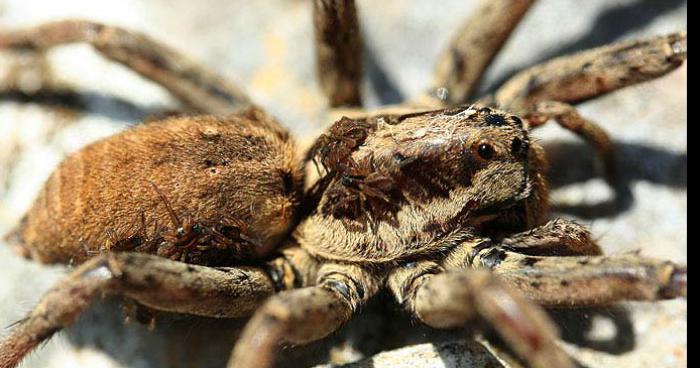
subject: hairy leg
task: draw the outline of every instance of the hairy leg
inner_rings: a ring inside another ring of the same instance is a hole
[[[439,265],[426,263],[397,269],[389,278],[389,286],[396,297],[402,303],[420,320],[430,326],[437,328],[454,328],[464,326],[469,323],[482,322],[493,328],[509,345],[513,350],[535,368],[555,368],[574,367],[573,363],[557,344],[558,334],[553,324],[541,309],[507,287],[492,274],[485,270],[465,270],[443,273],[439,273]]]
[[[488,238],[476,238],[465,241],[446,255],[441,262],[441,266],[448,270],[458,270],[473,267],[478,256],[485,261],[481,253],[498,245],[501,249],[525,255],[572,256],[589,256],[602,254],[600,247],[592,240],[590,232],[583,226],[571,221],[562,219],[555,219],[533,229],[511,235],[496,242]]]
[[[93,299],[107,293],[128,297],[143,305],[158,310],[214,317],[228,318],[248,315],[268,297],[286,284],[284,280],[290,279],[289,260],[298,261],[299,256],[292,254],[272,261],[267,270],[250,267],[229,268],[225,267],[214,268],[181,263],[150,255],[137,253],[114,253],[98,256],[80,266],[43,296],[40,302],[26,318],[18,322],[10,333],[0,343],[0,368],[15,367],[23,357],[39,344],[61,329],[70,325],[91,303]]]
[[[438,62],[435,72],[432,89],[445,88],[448,93],[446,98],[448,104],[463,104],[469,100],[484,72],[529,8],[534,4],[535,0],[486,0],[481,6],[467,21],[462,24],[448,47],[443,53]]]
[[[87,21],[71,20],[44,24],[32,29],[12,32],[0,32],[0,49],[23,50],[44,50],[53,47],[71,43],[88,43],[107,58],[120,63],[149,79],[161,85],[176,97],[187,107],[195,111],[223,115],[229,114],[250,107],[252,103],[246,95],[237,87],[227,82],[223,77],[192,61],[170,48],[144,35],[119,28]]]
[[[602,161],[604,174],[607,180],[611,183],[615,181],[616,163],[615,145],[611,138],[606,131],[594,122],[586,119],[578,113],[575,107],[565,103],[553,101],[544,101],[534,105],[531,112],[525,115],[525,119],[529,122],[531,128],[535,128],[544,124],[550,120],[554,120],[561,126],[579,136],[589,144],[595,148]]]
[[[635,255],[612,256],[550,257],[530,256],[506,250],[500,247],[481,249],[472,264],[489,268],[502,279],[524,293],[527,297],[541,305],[553,307],[603,306],[626,300],[643,301],[651,301],[683,297],[687,296],[687,268],[670,262],[645,258]]]
[[[331,107],[349,106],[361,106],[361,96],[360,87],[362,76],[362,40],[354,0],[314,0],[314,18],[317,73],[320,85],[327,97]]]
[[[590,232],[583,226],[571,221],[562,219],[555,219],[543,225],[530,230],[507,237],[500,241],[499,244],[516,252],[533,255],[562,256],[581,256],[585,255],[589,256],[602,254],[600,247],[592,240]]]
[[[622,42],[558,58],[519,73],[498,89],[494,97],[496,105],[514,112],[527,111],[538,102],[547,101],[556,101],[568,103],[575,103],[601,95],[621,88],[651,80],[669,73],[683,64],[687,57],[687,32],[681,32],[648,40]]]
[[[376,278],[373,274],[357,266],[343,266],[328,264],[320,268],[316,286],[282,292],[273,297],[260,308],[246,326],[234,350],[229,364],[230,368],[264,368],[272,366],[276,349],[279,343],[305,344],[322,338],[333,332],[351,317],[354,311],[366,302],[378,289]]]

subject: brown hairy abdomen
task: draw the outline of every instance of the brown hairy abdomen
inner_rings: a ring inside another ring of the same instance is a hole
[[[230,224],[247,239],[237,251],[248,256],[261,256],[273,249],[294,223],[303,185],[301,162],[295,155],[294,147],[285,131],[273,120],[257,110],[223,119],[211,117],[184,117],[149,123],[97,142],[71,155],[54,171],[21,223],[17,233],[21,245],[35,258],[44,262],[80,262],[95,254],[117,246],[127,248],[135,235],[140,243],[156,239],[164,234],[176,234],[177,227],[168,211],[169,205],[181,223]],[[215,260],[205,259],[196,263],[220,263]],[[157,253],[153,247],[139,251]]]

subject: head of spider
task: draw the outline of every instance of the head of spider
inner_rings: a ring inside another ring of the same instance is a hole
[[[541,218],[545,199],[541,168],[543,164],[541,149],[530,142],[527,129],[519,117],[503,112],[478,106],[465,106],[452,109],[400,115],[383,115],[357,120],[342,118],[318,141],[311,151],[311,156],[325,174],[319,182],[322,189],[317,208],[317,215],[327,219],[320,222],[337,221],[353,232],[371,232],[384,238],[383,243],[401,228],[398,242],[413,241],[423,236],[469,228],[491,229],[496,222],[501,227],[508,223],[509,229],[530,227]]]

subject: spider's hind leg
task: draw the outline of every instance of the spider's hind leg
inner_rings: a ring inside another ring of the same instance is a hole
[[[57,332],[73,323],[95,298],[107,293],[126,297],[155,310],[223,318],[230,318],[248,315],[270,295],[296,281],[293,275],[300,275],[297,265],[292,266],[290,262],[305,262],[302,255],[287,252],[284,256],[270,262],[268,269],[249,267],[210,267],[193,265],[169,260],[156,256],[139,253],[111,253],[98,256],[84,263],[45,294],[39,303],[29,315],[14,326],[11,332],[0,341],[0,368],[14,368],[26,354]]]
[[[120,28],[82,20],[69,20],[43,24],[32,29],[10,32],[0,32],[0,50],[18,50],[41,51],[54,47],[71,43],[87,43],[107,58],[122,64],[143,76],[161,85],[178,99],[187,107],[198,112],[224,115],[243,110],[253,105],[248,97],[236,86],[227,82],[222,76],[194,62],[172,49],[144,35]]]

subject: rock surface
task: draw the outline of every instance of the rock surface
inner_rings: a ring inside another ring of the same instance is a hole
[[[639,251],[646,256],[687,262],[687,66],[652,83],[623,90],[581,105],[582,113],[606,126],[618,143],[627,191],[613,193],[594,173],[590,150],[570,135],[551,125],[537,132],[553,156],[552,182],[556,188],[553,199],[558,215],[576,218],[589,225],[608,254]],[[298,136],[308,135],[326,124],[323,98],[314,82],[309,1],[298,0],[252,1],[234,0],[125,0],[110,2],[79,0],[0,0],[0,29],[30,25],[44,21],[78,17],[117,24],[149,34],[189,54],[240,84],[253,98],[292,128]],[[45,79],[24,78],[20,83],[28,89],[47,83],[78,92],[24,102],[3,94],[0,103],[0,234],[10,229],[30,203],[43,182],[62,157],[84,145],[176,105],[164,91],[118,66],[104,61],[85,46],[69,46],[49,52],[47,65],[34,65]],[[165,318],[152,333],[139,324],[124,325],[118,308],[108,300],[87,312],[74,327],[59,335],[26,361],[25,367],[219,367],[226,360],[241,321]],[[515,71],[554,56],[622,39],[648,37],[687,28],[687,1],[619,0],[541,0],[517,30],[485,78],[485,91]],[[461,20],[475,9],[476,1],[364,0],[358,2],[368,52],[366,94],[369,104],[390,103],[419,94],[429,81],[434,61]],[[586,367],[687,367],[687,301],[670,301],[659,303],[629,303],[609,309],[555,312],[567,349]],[[286,366],[295,367],[354,360],[391,349],[352,367],[498,367],[501,363],[477,344],[462,341],[465,332],[434,332],[414,324],[387,300],[376,303],[326,342],[284,352]],[[21,317],[65,271],[63,267],[47,267],[24,261],[0,243],[0,326],[5,326]],[[0,53],[0,93],[15,59]],[[624,207],[609,205],[612,195],[622,196]]]

